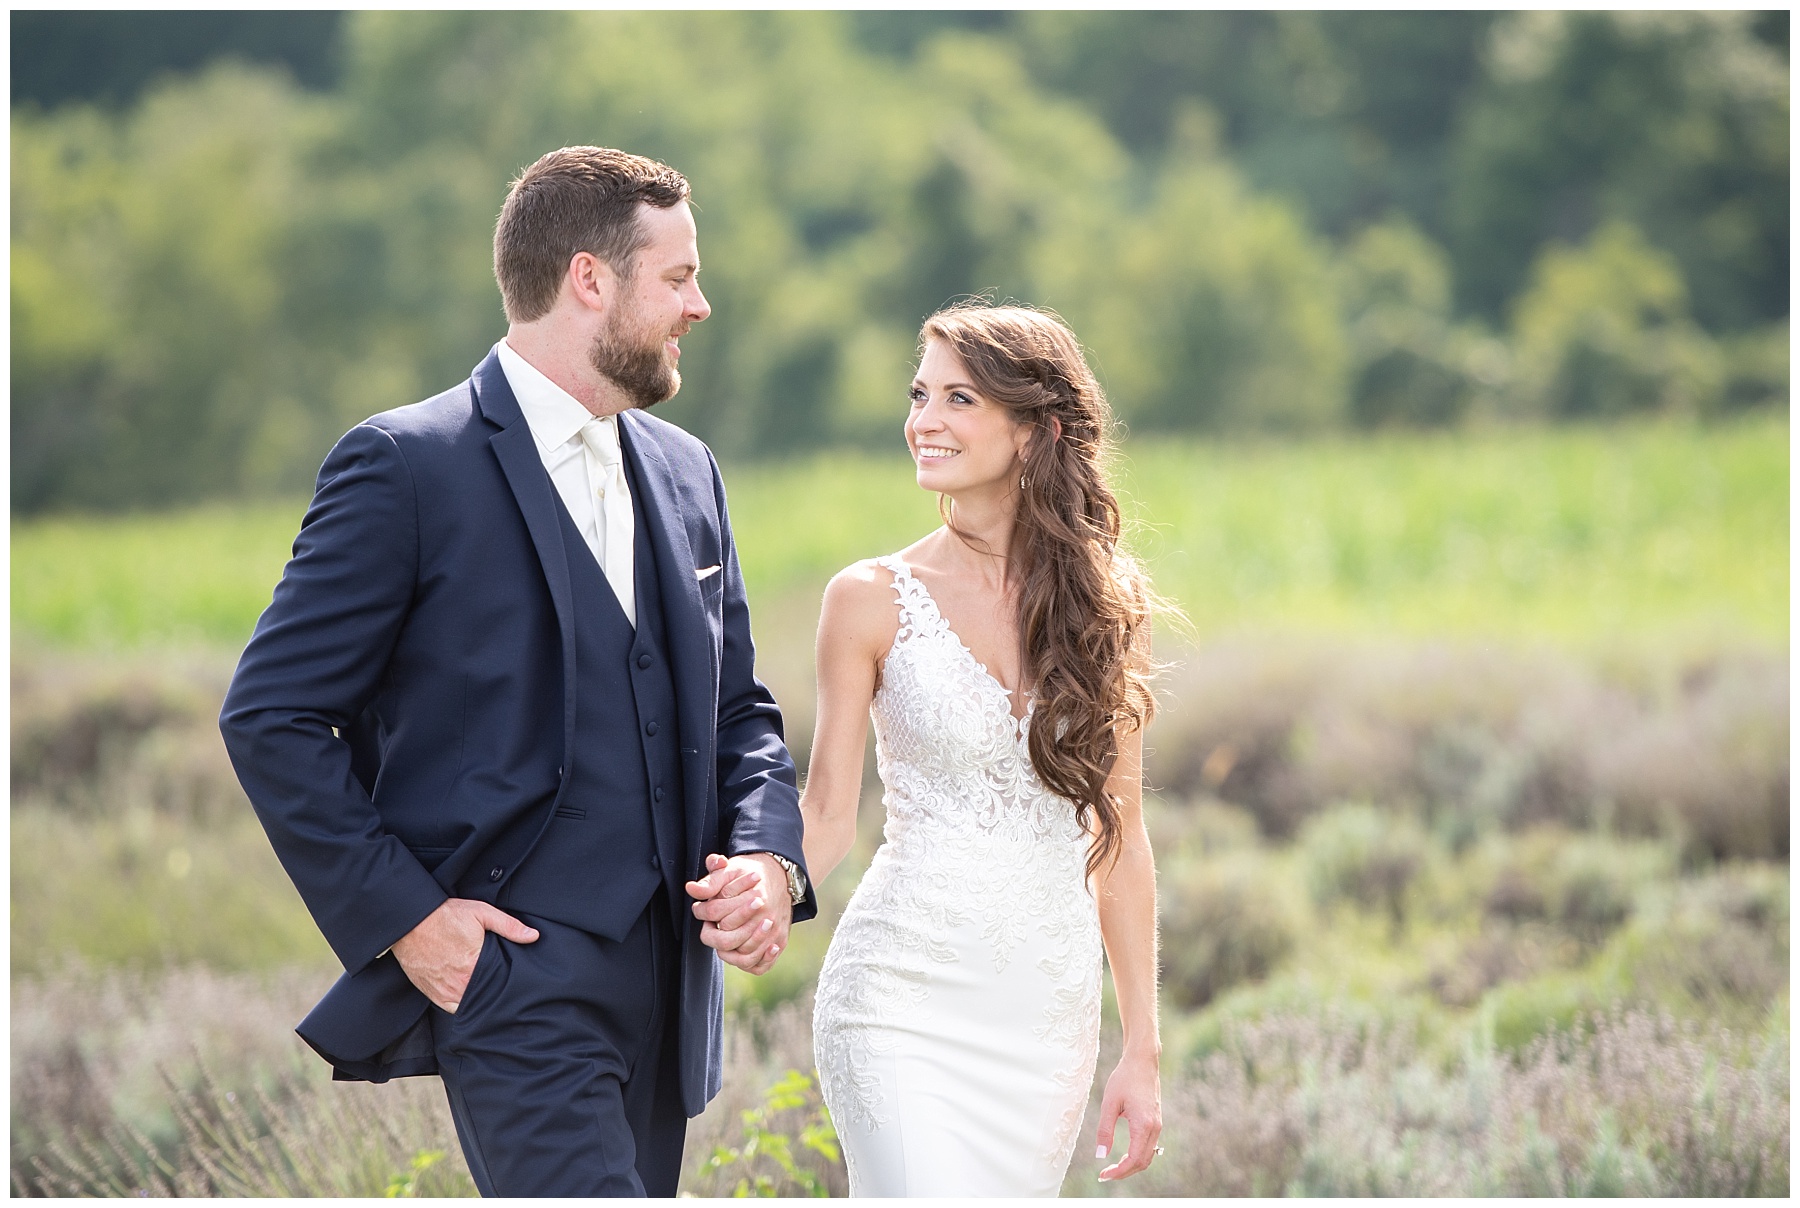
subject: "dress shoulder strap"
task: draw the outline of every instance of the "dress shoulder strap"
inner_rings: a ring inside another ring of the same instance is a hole
[[[937,615],[934,603],[925,588],[898,554],[891,554],[874,559],[876,564],[888,570],[893,576],[892,587],[896,594],[900,625],[896,641],[906,640],[929,628]]]

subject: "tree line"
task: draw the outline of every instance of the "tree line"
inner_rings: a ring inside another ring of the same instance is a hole
[[[148,58],[134,67],[141,91],[82,90],[68,78],[12,109],[12,500],[15,510],[118,508],[304,490],[329,442],[357,420],[460,381],[504,329],[489,263],[492,224],[510,178],[545,149],[574,142],[618,145],[674,163],[693,181],[712,317],[684,341],[684,392],[662,410],[729,457],[777,456],[841,445],[895,447],[919,319],[949,299],[977,292],[1056,308],[1085,341],[1118,412],[1134,432],[1301,432],[1344,427],[1573,419],[1785,405],[1787,382],[1788,85],[1786,13],[356,13],[308,29],[290,56],[259,26],[243,52],[157,76]],[[14,17],[14,64],[32,49]]]

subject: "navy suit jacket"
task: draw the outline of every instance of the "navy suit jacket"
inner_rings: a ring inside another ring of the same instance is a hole
[[[298,1029],[346,1077],[380,1079],[433,1072],[424,999],[386,950],[451,895],[493,902],[544,832],[560,800],[572,750],[578,689],[570,581],[553,486],[496,355],[490,354],[464,383],[434,398],[373,417],[344,436],[326,459],[286,570],[241,659],[220,715],[230,757],[286,871],[347,971]],[[772,852],[803,862],[795,773],[775,702],[754,675],[749,615],[717,465],[701,441],[638,410],[619,416],[641,488],[634,509],[654,548],[678,717],[684,791],[680,803],[687,843],[685,876],[699,877],[707,853]],[[685,911],[680,1027],[682,1095],[690,1116],[719,1088],[722,967]],[[816,913],[810,893],[795,921]]]

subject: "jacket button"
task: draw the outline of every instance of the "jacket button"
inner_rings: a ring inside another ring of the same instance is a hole
[[[637,666],[641,669],[649,668],[653,661],[652,656],[648,653],[639,653],[637,660]]]
[[[646,734],[653,737],[659,732],[659,724],[654,720],[647,723],[645,727]]]
[[[664,799],[664,791],[662,787],[658,786],[653,790],[653,800],[659,802]]]
[[[650,867],[655,870],[661,870],[662,864],[659,855],[652,854],[650,858]]]
[[[488,875],[490,882],[498,882],[504,874],[504,868],[497,866],[490,870]]]

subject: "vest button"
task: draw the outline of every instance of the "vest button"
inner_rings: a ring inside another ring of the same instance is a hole
[[[641,669],[647,669],[653,662],[652,656],[648,653],[640,653],[637,658],[637,666]]]
[[[656,736],[659,731],[659,726],[657,722],[653,720],[646,724],[645,729],[646,734],[652,737]]]
[[[488,879],[492,882],[498,882],[504,874],[504,868],[497,866],[489,870]]]
[[[653,800],[660,803],[664,798],[664,791],[662,787],[658,786],[653,790]]]

